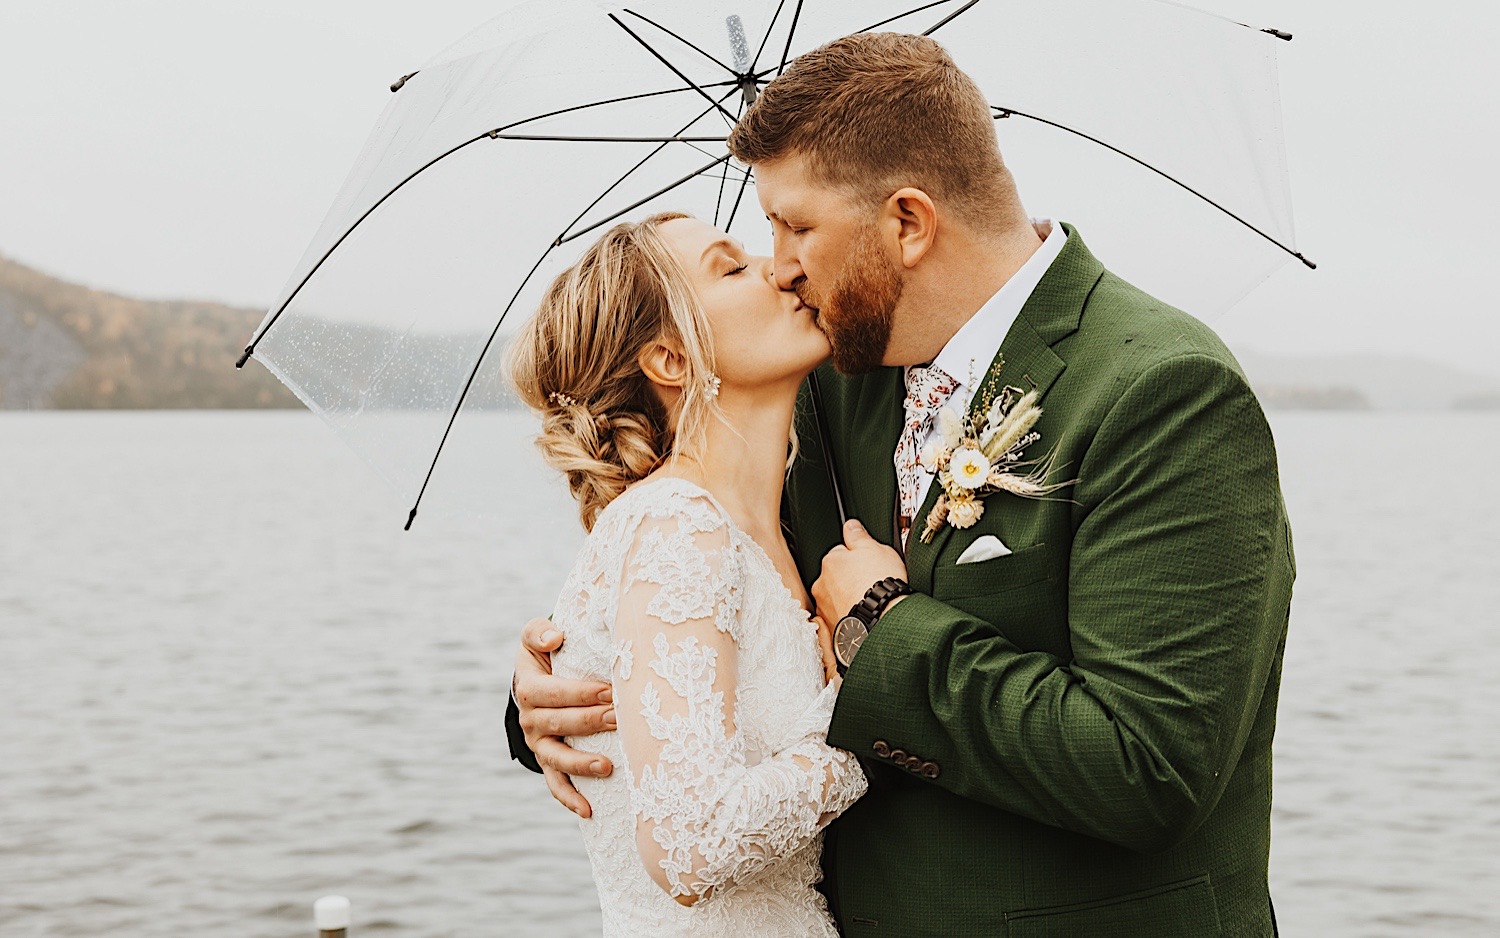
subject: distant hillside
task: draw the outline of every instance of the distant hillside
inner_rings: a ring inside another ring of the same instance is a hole
[[[1454,367],[1422,359],[1373,355],[1323,356],[1279,356],[1238,348],[1234,351],[1265,405],[1272,409],[1474,410],[1500,409],[1500,379],[1470,374]]]
[[[262,367],[251,365],[238,372],[233,366],[236,356],[264,313],[207,302],[157,302],[131,299],[70,284],[0,256],[0,409],[158,409],[299,407],[297,399]]]
[[[1365,411],[1373,409],[1370,400],[1357,388],[1338,386],[1319,386],[1274,384],[1257,386],[1257,394],[1264,408],[1270,410],[1320,410]]]
[[[301,406],[293,395],[254,360],[238,372],[232,364],[264,313],[212,303],[140,301],[73,285],[0,257],[0,409],[94,409],[293,408]],[[1420,359],[1372,356],[1285,357],[1240,348],[1235,351],[1267,409],[1344,410],[1500,410],[1500,382]],[[467,336],[416,336],[371,329],[361,333],[344,326],[336,342],[308,342],[309,355],[320,348],[331,357],[327,373],[339,374],[343,360],[384,361],[379,383],[351,374],[345,387],[325,387],[335,407],[447,408],[452,388],[432,383],[434,375],[461,369],[473,350]],[[508,387],[474,386],[469,407],[518,407]],[[318,322],[303,318],[302,329],[315,333]],[[446,359],[456,361],[452,369],[431,366]]]

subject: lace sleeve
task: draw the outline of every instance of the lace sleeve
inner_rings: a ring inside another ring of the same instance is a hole
[[[663,517],[645,519],[639,527],[625,570],[615,628],[618,655],[614,682],[618,727],[629,765],[639,853],[650,876],[680,904],[690,905],[726,884],[745,882],[770,863],[808,845],[827,822],[858,798],[866,784],[854,757],[825,743],[834,697],[826,687],[776,753],[750,767],[735,715],[739,604],[744,586],[743,558],[731,542],[727,522],[707,500],[694,499]]]

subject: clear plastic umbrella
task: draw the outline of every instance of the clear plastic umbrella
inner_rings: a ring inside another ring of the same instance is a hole
[[[605,225],[667,209],[688,211],[729,229],[753,251],[770,251],[750,174],[729,157],[723,141],[744,107],[797,55],[841,35],[875,29],[931,34],[990,96],[1003,149],[1031,212],[1074,222],[1105,264],[1150,292],[1202,316],[1223,311],[1292,257],[1313,266],[1296,250],[1276,72],[1276,51],[1287,34],[1250,27],[1165,0],[957,0],[847,3],[828,0],[640,0],[628,6],[585,0],[548,0],[514,6],[392,86],[393,96],[321,227],[245,351],[273,372],[414,505],[443,504],[466,511],[503,509],[498,484],[516,443],[498,422],[508,400],[501,353],[506,333],[534,308],[547,284]]]

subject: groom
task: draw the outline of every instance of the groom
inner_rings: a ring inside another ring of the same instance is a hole
[[[828,829],[824,889],[846,935],[1189,936],[1275,934],[1267,886],[1273,731],[1294,564],[1271,433],[1239,366],[1210,329],[1109,274],[1071,227],[1029,221],[1000,154],[984,96],[931,39],[863,33],[805,54],[767,88],[729,138],[734,155],[754,168],[761,203],[774,228],[776,276],[820,313],[837,369],[820,372],[831,453],[808,423],[785,503],[800,567],[824,618],[839,620],[866,597],[867,634],[850,659],[827,740],[863,757],[872,790]],[[982,421],[984,389],[1035,391],[1043,412],[1025,459],[1054,458],[1052,480],[1073,483],[1047,500],[993,493],[944,519],[933,511],[944,491],[929,471],[936,406],[972,399]],[[606,725],[597,689],[549,677],[542,622],[529,624],[516,675],[523,717],[510,716],[513,753],[526,762],[535,749],[558,799],[586,811],[564,774],[608,774],[608,763],[565,747],[556,735],[586,735]],[[852,521],[841,529],[826,472],[836,469]],[[909,596],[871,587],[890,576],[910,583]]]

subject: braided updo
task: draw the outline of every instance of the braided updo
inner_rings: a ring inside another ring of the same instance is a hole
[[[536,442],[546,462],[566,476],[585,528],[591,530],[600,511],[628,487],[698,440],[715,406],[708,388],[714,370],[710,329],[697,297],[658,229],[665,222],[689,216],[662,212],[638,224],[620,224],[609,230],[572,266],[554,280],[537,310],[510,348],[510,374],[522,400],[542,416],[542,431]],[[640,353],[658,339],[675,340],[684,351],[690,372],[681,397],[670,414],[639,364]]]

